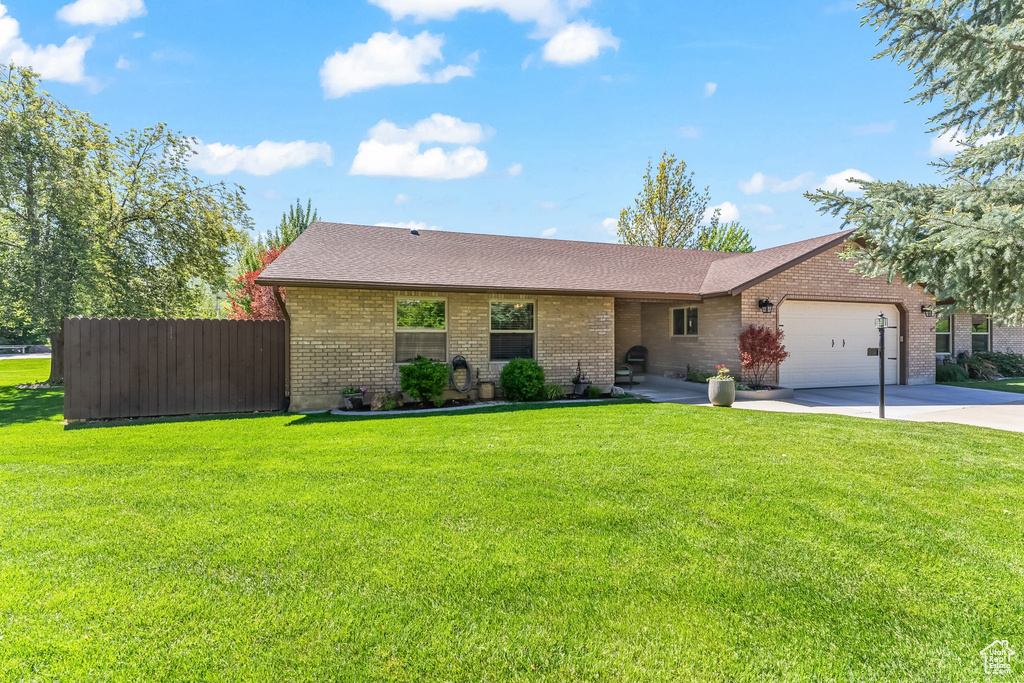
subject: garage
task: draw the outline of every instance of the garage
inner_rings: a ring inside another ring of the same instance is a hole
[[[872,385],[878,383],[878,357],[868,356],[867,350],[878,346],[877,317],[880,311],[888,318],[890,329],[886,329],[886,384],[899,384],[899,333],[900,313],[895,305],[804,301],[787,301],[779,310],[779,324],[785,333],[784,343],[791,355],[780,367],[780,385],[790,388],[810,388]]]

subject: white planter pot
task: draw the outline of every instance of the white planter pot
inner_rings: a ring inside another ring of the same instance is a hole
[[[713,406],[722,407],[729,407],[734,403],[736,394],[735,385],[735,381],[731,379],[727,380],[710,379],[708,383],[708,397]]]

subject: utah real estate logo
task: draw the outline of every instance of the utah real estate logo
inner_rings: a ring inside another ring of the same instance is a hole
[[[1011,674],[1010,658],[1016,653],[1010,648],[1007,640],[996,640],[980,652],[984,662],[984,670],[986,674]]]

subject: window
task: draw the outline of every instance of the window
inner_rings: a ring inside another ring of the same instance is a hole
[[[535,324],[534,306],[533,302],[515,301],[493,301],[490,310],[490,361],[502,361],[517,358],[534,358]]]
[[[447,362],[446,301],[442,299],[396,299],[395,361],[399,363],[409,362],[420,356],[443,362]]]
[[[692,308],[680,308],[672,309],[671,313],[672,331],[672,336],[694,336],[698,335],[698,308],[690,307]]]
[[[987,352],[990,348],[990,340],[991,322],[989,318],[983,315],[976,314],[972,316],[972,352]]]
[[[951,354],[952,350],[951,319],[948,318],[943,320],[939,320],[936,324],[936,354]]]

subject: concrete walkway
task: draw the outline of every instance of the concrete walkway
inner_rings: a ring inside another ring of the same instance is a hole
[[[1005,392],[941,385],[887,386],[886,391],[886,418],[891,419],[936,422],[949,422],[1024,432],[1024,395]],[[793,399],[781,401],[736,401],[734,408],[781,412],[834,414],[870,418],[878,418],[878,386],[796,390]],[[654,401],[709,406],[705,385],[647,375],[644,382],[626,390]]]
[[[51,354],[47,353],[31,353],[27,354],[0,354],[0,361],[4,360],[27,359],[50,358]]]

